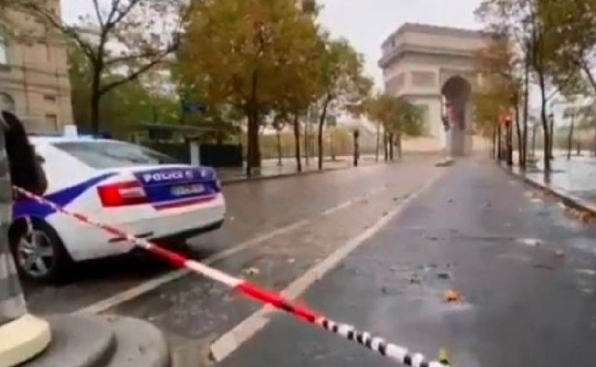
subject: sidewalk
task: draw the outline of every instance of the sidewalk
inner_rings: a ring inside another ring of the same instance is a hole
[[[560,198],[567,204],[596,214],[596,157],[586,155],[572,157],[570,161],[564,156],[556,155],[552,163],[552,171],[549,175],[545,175],[543,167],[543,161],[540,161],[537,168],[523,172],[516,166],[511,170],[514,174],[523,178],[529,183],[547,191]]]
[[[270,178],[275,178],[287,176],[297,175],[297,166],[294,158],[284,158],[282,161],[282,166],[278,166],[278,159],[266,159],[262,161],[262,166],[258,172],[255,171],[251,179],[256,180]],[[222,168],[217,170],[222,183],[227,184],[249,180],[246,175],[245,168]],[[323,167],[324,171],[350,168],[353,167],[352,157],[345,157],[337,157],[335,161],[330,158],[325,159]],[[309,160],[308,166],[303,158],[302,162],[302,174],[318,172],[318,159],[314,157]],[[368,155],[360,157],[359,166],[367,166],[377,164],[374,155]]]

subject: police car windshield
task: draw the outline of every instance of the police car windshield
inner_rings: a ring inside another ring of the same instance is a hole
[[[114,141],[110,142],[103,141],[99,142],[87,141],[79,142],[63,142],[53,144],[58,148],[66,152],[79,160],[88,166],[99,169],[106,169],[136,166],[170,164],[178,163],[176,160],[168,156],[144,147],[127,143]]]

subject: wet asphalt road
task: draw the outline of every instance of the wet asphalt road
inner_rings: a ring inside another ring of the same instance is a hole
[[[223,188],[228,204],[226,222],[222,230],[204,235],[192,240],[189,247],[182,249],[191,257],[201,260],[250,240],[305,220],[311,220],[307,227],[313,229],[320,214],[350,200],[360,198],[368,194],[384,194],[387,199],[393,190],[384,191],[388,186],[398,189],[397,194],[405,194],[415,189],[417,185],[424,183],[433,170],[432,164],[437,157],[422,155],[408,157],[405,162],[391,165],[380,165],[265,181],[239,183]],[[166,273],[171,270],[168,266],[147,257],[134,255],[83,263],[76,266],[67,280],[61,284],[55,285],[24,284],[28,305],[31,311],[40,314],[73,312]],[[293,273],[277,265],[275,272],[265,253],[252,251],[225,259],[216,265],[238,274],[245,268],[258,261],[267,261],[272,270],[261,275],[268,285],[288,283],[295,274],[309,267],[317,252],[306,250],[308,257],[304,259],[296,254],[291,260]],[[351,234],[367,223],[368,218],[356,217],[350,224],[344,221],[349,228],[340,230],[343,226],[329,223],[328,227],[338,229],[330,232],[321,226],[318,231],[337,238],[337,244],[348,239]],[[292,232],[290,237],[276,236],[265,243],[256,244],[281,256],[279,251],[275,251],[277,243],[286,243],[289,248],[293,240]],[[346,210],[341,210],[328,217],[339,218],[345,214]],[[199,287],[209,287],[211,283],[199,282]],[[402,183],[403,177],[411,177],[410,183]],[[157,311],[150,310],[147,317],[153,317]],[[374,220],[379,213],[374,212],[369,220]],[[314,242],[312,236],[305,236],[305,240]],[[179,293],[186,291],[187,286],[183,284],[182,289]],[[333,246],[324,251],[332,251]],[[381,205],[376,211],[383,210]],[[291,253],[282,256],[290,257]]]
[[[447,348],[454,366],[460,367],[595,366],[596,357],[596,228],[571,217],[554,199],[541,196],[488,161],[469,159],[458,163],[433,187],[308,291],[304,296],[308,303],[339,321],[348,322],[436,359],[440,348]],[[277,366],[282,367],[389,366],[393,364],[360,347],[278,313],[268,326],[219,365],[223,367]],[[444,292],[449,289],[459,290],[465,299],[459,304],[443,303]]]

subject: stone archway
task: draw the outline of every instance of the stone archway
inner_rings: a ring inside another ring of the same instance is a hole
[[[446,149],[449,154],[455,156],[460,156],[466,154],[467,150],[467,131],[471,128],[469,119],[471,106],[470,99],[472,91],[472,86],[467,80],[460,76],[453,76],[446,81],[441,89],[443,108],[443,116],[442,116],[446,131]]]

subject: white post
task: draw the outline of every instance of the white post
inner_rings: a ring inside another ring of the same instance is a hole
[[[198,141],[190,141],[190,155],[191,165],[196,166],[200,166],[201,164],[200,149],[200,145]]]

